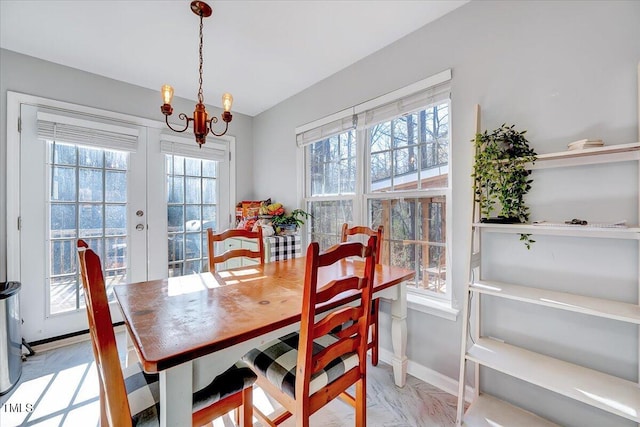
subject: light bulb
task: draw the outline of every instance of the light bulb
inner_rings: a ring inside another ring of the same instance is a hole
[[[165,104],[171,104],[173,96],[174,91],[171,85],[163,85],[161,89],[161,93],[164,105]]]
[[[225,112],[230,112],[232,106],[233,100],[233,98],[231,94],[227,93],[224,93],[222,97],[222,102],[223,108]]]

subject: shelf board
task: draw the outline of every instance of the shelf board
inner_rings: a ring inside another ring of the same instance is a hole
[[[558,167],[573,166],[626,161],[633,160],[640,160],[640,141],[634,143],[613,145],[577,150],[568,150],[560,152],[550,153],[538,155],[534,164],[528,163],[526,167],[530,170]]]
[[[516,426],[527,427],[557,427],[559,426],[530,412],[522,409],[490,395],[481,393],[473,402],[464,415],[463,426],[474,427]]]
[[[479,338],[473,346],[467,351],[466,359],[523,380],[538,386],[636,422],[640,422],[640,388],[637,383],[626,380],[597,371],[487,338]]]
[[[615,239],[640,240],[640,227],[634,226],[625,228],[607,227],[570,226],[520,224],[475,223],[473,223],[474,227],[480,228],[488,232],[523,234],[563,236],[580,237],[611,238]]]
[[[490,281],[479,281],[468,285],[471,291],[523,302],[529,303],[611,319],[632,323],[640,325],[640,306],[633,304],[586,296],[537,288]]]

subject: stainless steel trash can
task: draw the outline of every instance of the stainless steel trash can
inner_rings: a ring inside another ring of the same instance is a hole
[[[20,314],[19,293],[21,286],[20,282],[0,282],[0,395],[6,394],[18,381],[22,371],[22,350],[21,345],[22,341],[20,325]]]

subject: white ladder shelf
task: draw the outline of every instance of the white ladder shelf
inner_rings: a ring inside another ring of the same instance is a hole
[[[462,329],[457,426],[553,426],[557,424],[488,394],[480,392],[480,366],[492,369],[640,424],[640,384],[634,382],[480,335],[480,298],[485,295],[633,324],[640,325],[640,276],[639,281],[639,300],[635,304],[552,290],[486,280],[481,276],[480,267],[481,262],[480,241],[482,233],[507,233],[633,240],[638,242],[640,253],[640,227],[632,226],[625,228],[573,227],[547,225],[519,224],[492,224],[479,222],[479,207],[474,203],[470,264],[470,282],[466,285],[463,309],[464,320]],[[633,143],[540,155],[531,169],[563,167],[635,160],[640,168],[640,143]],[[467,366],[473,362],[475,391],[469,407],[465,412],[465,390],[467,379]],[[480,109],[476,106],[476,130],[479,134]]]

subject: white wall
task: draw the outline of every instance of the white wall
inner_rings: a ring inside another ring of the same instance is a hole
[[[121,82],[2,49],[0,49],[0,171],[0,249],[0,281],[6,281],[6,176],[4,172],[6,163],[6,144],[7,130],[6,121],[7,91],[13,91],[132,115],[153,120],[165,121],[160,111],[161,100],[159,92]],[[237,177],[237,199],[252,199],[253,171],[252,165],[253,159],[252,147],[253,141],[252,118],[242,114],[234,113],[229,134],[236,137]],[[194,93],[194,99],[190,100],[174,98],[174,112],[192,112],[196,101]],[[220,114],[220,108],[207,106],[213,114]]]
[[[493,129],[506,122],[528,130],[527,135],[537,153],[565,150],[567,142],[589,137],[602,138],[608,145],[638,141],[637,66],[640,56],[640,2],[634,1],[511,1],[473,1],[254,118],[255,194],[271,196],[287,205],[298,205],[296,163],[294,128],[450,68],[453,72],[452,91],[452,124],[453,234],[448,238],[453,250],[452,275],[455,299],[460,300],[466,278],[471,211],[471,171],[474,104],[479,103],[483,111],[482,129]],[[535,348],[608,370],[637,382],[638,329],[612,322],[596,323],[583,319],[568,320],[566,313],[508,305],[488,305],[486,311],[496,310],[496,321],[487,325],[489,332],[525,341],[531,336]],[[607,293],[607,286],[616,288],[615,298],[637,302],[638,245],[615,246],[608,242],[589,242],[600,250],[587,252],[584,240],[562,241],[540,237],[530,252],[509,236],[487,241],[486,252],[494,255],[498,262],[487,266],[488,273],[521,281],[551,267],[551,274],[542,274],[536,281],[551,277],[559,265],[552,260],[561,253],[582,254],[587,258],[569,255],[574,270],[563,269],[560,280],[588,276],[588,280],[576,282],[578,290],[592,294]],[[409,342],[407,353],[411,360],[457,380],[461,318],[454,322],[412,311],[409,316]],[[567,426],[629,425],[618,418],[499,375],[488,373],[486,388]],[[618,185],[630,187],[619,196],[622,212],[631,223],[638,221],[637,201],[628,202],[638,188],[637,171],[613,169]],[[555,188],[552,174],[537,175],[542,185],[531,194],[532,200],[544,205],[533,213],[546,216],[557,211],[544,204],[548,200],[564,201],[574,191]],[[602,207],[588,212],[564,211],[557,215],[610,217],[605,179],[590,179]],[[591,176],[593,169],[580,168],[572,178],[578,182]],[[603,283],[602,278],[623,265],[613,282]],[[382,336],[382,346],[389,348],[389,336]],[[540,322],[544,333],[533,332]],[[591,198],[591,188],[585,192],[584,197]]]

